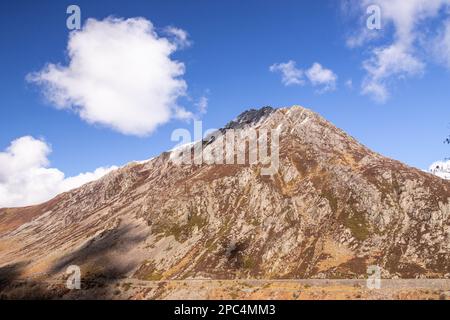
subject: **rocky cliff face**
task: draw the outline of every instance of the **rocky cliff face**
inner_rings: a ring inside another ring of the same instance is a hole
[[[171,153],[167,152],[147,162],[130,164],[78,189],[60,195],[47,203],[35,207],[0,210],[0,266],[15,276],[46,280],[61,277],[68,265],[80,265],[83,274],[89,277],[123,277],[148,280],[203,278],[222,279],[249,278],[365,278],[368,265],[380,265],[386,278],[448,278],[450,271],[450,182],[374,153],[312,111],[295,106],[289,108],[252,110],[244,113],[224,128],[255,129],[276,129],[279,133],[279,169],[271,176],[261,175],[262,165],[235,164],[209,165],[176,165],[170,161]],[[209,140],[206,147],[213,147],[217,140]]]

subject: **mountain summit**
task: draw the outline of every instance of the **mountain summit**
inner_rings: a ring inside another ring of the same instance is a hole
[[[166,152],[146,162],[129,164],[98,180],[66,193],[38,206],[0,210],[0,277],[40,280],[63,279],[68,265],[79,265],[83,274],[90,279],[166,280],[171,279],[240,279],[365,278],[369,266],[379,266],[384,278],[448,278],[450,271],[450,182],[375,153],[312,111],[298,106],[288,108],[248,110],[226,125],[220,132],[230,129],[276,130],[279,135],[279,168],[272,175],[260,175],[263,164],[175,164],[170,161],[173,152]],[[219,140],[208,141],[208,147],[214,146]]]

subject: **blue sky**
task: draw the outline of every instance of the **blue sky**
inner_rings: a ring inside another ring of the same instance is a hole
[[[372,57],[375,48],[392,45],[395,41],[396,16],[389,13],[377,39],[370,40],[358,47],[348,46],[348,38],[364,29],[364,12],[347,8],[337,1],[185,1],[20,1],[0,3],[0,119],[0,151],[6,149],[14,139],[29,135],[37,139],[45,139],[52,149],[48,156],[51,167],[57,168],[70,177],[102,166],[121,165],[133,160],[146,159],[172,147],[175,143],[170,140],[170,134],[176,128],[192,129],[192,124],[180,119],[173,119],[157,127],[151,134],[144,137],[122,133],[106,125],[87,123],[75,111],[57,109],[52,102],[44,97],[42,86],[26,80],[28,74],[42,70],[49,63],[68,65],[67,46],[69,31],[66,27],[66,7],[76,3],[81,9],[82,24],[90,17],[100,21],[109,16],[124,18],[142,17],[150,21],[162,38],[164,28],[170,26],[185,30],[189,35],[190,45],[176,50],[170,58],[184,63],[185,70],[182,78],[187,85],[186,96],[177,100],[180,106],[195,113],[195,104],[202,96],[208,99],[207,111],[202,117],[204,128],[218,128],[246,109],[253,107],[302,105],[315,111],[375,151],[422,169],[427,169],[431,163],[450,155],[450,147],[442,143],[450,130],[450,75],[448,66],[430,52],[411,45],[417,58],[423,62],[423,69],[412,76],[405,69],[383,80],[388,85],[389,97],[381,102],[369,94],[363,94],[361,86],[368,73],[362,64]],[[332,71],[337,77],[334,90],[322,92],[305,80],[307,84],[286,86],[282,83],[280,72],[270,72],[270,65],[295,60],[297,69],[305,71],[316,63]],[[443,8],[419,26],[425,30],[421,35],[427,39],[437,37],[442,24],[448,16]],[[351,79],[352,89],[345,84]]]

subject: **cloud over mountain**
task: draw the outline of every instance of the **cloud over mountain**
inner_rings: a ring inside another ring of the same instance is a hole
[[[282,82],[285,86],[296,85],[304,85],[303,75],[303,71],[296,67],[296,62],[292,60],[287,61],[289,62],[281,63],[276,63],[270,66],[269,70],[272,72],[277,72],[281,73],[282,78]]]
[[[182,77],[186,71],[183,63],[172,59],[171,55],[179,48],[189,46],[188,34],[183,30],[172,27],[166,30],[167,38],[159,36],[151,22],[143,18],[120,19],[116,18],[107,18],[103,20],[88,19],[82,30],[71,32],[67,47],[69,62],[67,66],[49,63],[42,70],[28,75],[27,79],[42,86],[47,99],[58,108],[74,110],[82,119],[89,123],[103,125],[124,134],[141,136],[150,135],[158,126],[167,122],[172,118],[189,118],[193,114],[177,104],[178,98],[186,95],[187,83]]]
[[[10,207],[31,205],[46,201],[60,193],[67,191],[99,178],[117,167],[101,167],[92,172],[87,172],[71,177],[65,177],[64,173],[58,169],[49,167],[49,163],[48,156],[51,152],[51,146],[44,141],[36,139],[30,136],[24,136],[11,142],[10,146],[4,151],[0,153],[0,207]]]
[[[307,82],[317,88],[317,93],[322,93],[334,90],[336,86],[337,76],[331,69],[324,68],[321,64],[315,62],[311,67],[306,70],[298,69],[295,61],[289,60],[288,62],[282,63],[275,63],[268,68],[272,72],[277,72],[281,74],[281,81],[285,86],[298,85],[305,85]]]
[[[307,77],[313,86],[317,86],[321,87],[319,91],[322,92],[334,90],[336,85],[337,77],[335,73],[332,70],[324,68],[320,63],[314,63],[305,73]]]

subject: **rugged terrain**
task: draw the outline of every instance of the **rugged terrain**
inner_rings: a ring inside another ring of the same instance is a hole
[[[302,107],[295,106],[289,108],[249,110],[224,127],[239,129],[276,129],[280,133],[279,170],[270,176],[261,175],[262,165],[237,164],[209,165],[175,165],[171,159],[179,149],[165,153],[148,161],[131,163],[98,180],[61,195],[44,204],[25,208],[0,209],[0,289],[4,297],[93,298],[125,297],[130,298],[154,298],[187,297],[179,293],[196,281],[238,281],[242,279],[265,280],[294,279],[365,279],[369,265],[379,266],[385,279],[450,279],[450,182],[375,153],[315,113]],[[65,272],[68,265],[80,265],[82,273],[82,289],[74,293],[64,289]],[[139,281],[157,284],[153,289],[125,292]],[[448,280],[435,293],[440,296],[450,289]],[[217,140],[198,142],[211,149]],[[175,283],[173,290],[164,289],[168,283]],[[220,297],[219,289],[214,296],[209,294],[203,297]]]

